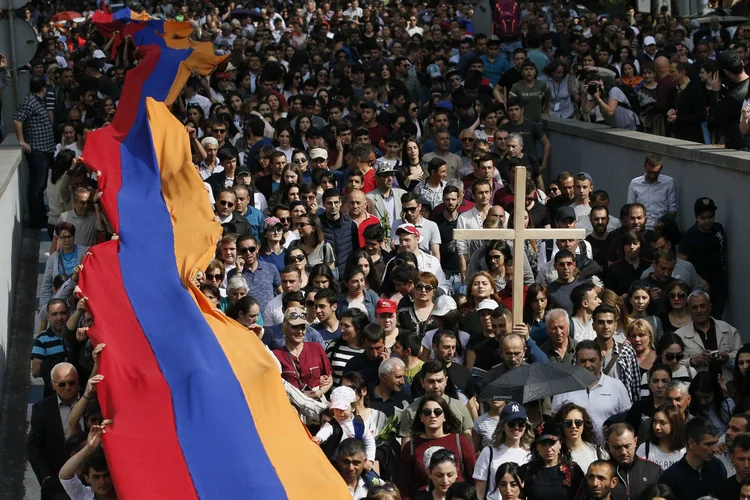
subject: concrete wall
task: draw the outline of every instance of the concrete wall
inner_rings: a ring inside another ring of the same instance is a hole
[[[23,212],[25,208],[25,190],[26,180],[20,167],[23,158],[19,148],[10,148],[0,147],[0,400],[2,400],[8,353],[8,342],[13,306],[13,299],[17,265],[21,243]]]
[[[662,154],[664,161],[663,173],[674,177],[678,190],[678,219],[682,231],[694,224],[693,204],[697,198],[706,196],[714,199],[718,208],[716,216],[717,221],[723,224],[727,233],[730,282],[729,287],[729,301],[723,318],[738,328],[744,340],[750,342],[750,315],[744,313],[750,304],[746,286],[750,281],[750,263],[747,258],[750,245],[750,233],[747,229],[750,212],[750,153],[727,150],[722,148],[624,130],[612,129],[606,126],[571,120],[549,119],[546,125],[552,146],[550,168],[551,178],[566,170],[575,173],[583,171],[592,175],[596,189],[605,189],[611,197],[611,212],[616,213],[626,201],[629,180],[642,174],[645,156],[649,153]]]

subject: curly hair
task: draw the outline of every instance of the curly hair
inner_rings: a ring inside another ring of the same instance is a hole
[[[579,411],[583,418],[584,423],[581,438],[585,443],[595,446],[600,446],[600,442],[590,415],[586,409],[574,403],[565,403],[557,413],[554,420],[554,424],[558,427],[560,432],[563,437],[565,436],[564,429],[564,425],[565,417],[571,412],[575,410]],[[561,442],[561,450],[564,456],[567,460],[571,460],[571,451],[567,446],[564,437]]]

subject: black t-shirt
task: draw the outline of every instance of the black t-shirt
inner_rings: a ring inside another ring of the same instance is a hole
[[[710,232],[704,232],[699,229],[697,224],[689,228],[683,235],[678,248],[678,253],[687,256],[689,261],[693,264],[698,274],[710,284],[718,284],[723,282],[726,271],[726,236],[722,225],[715,222]]]
[[[548,286],[549,298],[552,306],[561,308],[566,310],[570,316],[573,314],[573,304],[570,298],[570,294],[575,287],[585,283],[581,280],[577,279],[572,282],[567,284],[562,284],[556,281],[552,283]]]
[[[719,500],[739,500],[742,487],[740,481],[739,483],[735,474],[725,480],[721,487],[718,497]]]
[[[450,221],[445,218],[444,212],[441,212],[431,219],[437,224],[442,242],[440,253],[440,257],[441,265],[446,275],[454,274],[460,272],[460,263],[455,241],[453,237],[453,231],[457,226],[457,220]]]
[[[595,238],[591,235],[587,236],[585,240],[590,243],[592,248],[593,260],[597,262],[603,269],[602,276],[606,275],[606,271],[608,266],[607,255],[611,241],[611,233],[608,232],[606,238],[602,240]]]
[[[551,218],[548,210],[546,206],[536,201],[534,205],[529,212],[529,215],[533,224],[535,228],[542,228],[549,224],[551,226]]]
[[[504,87],[508,91],[510,91],[511,87],[516,83],[522,80],[523,78],[522,72],[513,66],[503,74],[500,79],[498,83],[499,87]]]
[[[467,345],[467,349],[472,349],[476,354],[476,359],[474,366],[482,370],[488,371],[495,365],[502,361],[502,359],[499,353],[499,344],[496,339],[487,337],[482,334],[472,337]]]
[[[609,262],[614,262],[623,258],[624,254],[623,249],[623,237],[624,229],[620,227],[611,232],[611,240],[607,258]],[[641,243],[640,254],[641,259],[649,261],[653,261],[653,253],[650,246],[647,241],[646,234],[650,231],[647,231],[642,234],[640,239]]]
[[[528,472],[528,465],[522,466],[519,472],[521,477],[525,479],[525,491],[527,498],[532,499],[557,500],[573,500],[576,496],[580,488],[584,478],[584,473],[577,464],[571,462],[564,465],[544,468],[532,476]],[[563,484],[569,481],[569,485]]]
[[[637,267],[634,267],[629,263],[623,259],[612,264],[608,269],[604,281],[606,288],[613,290],[618,296],[628,292],[631,286],[635,281],[639,281],[642,273],[652,264],[648,261],[641,259]]]
[[[522,135],[524,143],[524,153],[536,158],[536,145],[545,135],[542,130],[541,125],[530,120],[524,119],[521,124],[517,125],[510,123],[503,125],[502,128],[510,133],[518,133]]]
[[[454,362],[453,361],[447,369],[449,378],[456,387],[458,391],[462,393],[470,400],[475,394],[475,393],[471,371],[464,366]]]

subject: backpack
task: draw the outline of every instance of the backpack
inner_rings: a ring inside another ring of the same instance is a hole
[[[624,84],[616,85],[624,94],[627,99],[627,103],[619,103],[619,105],[633,112],[636,116],[637,123],[636,130],[641,131],[645,130],[640,118],[641,109],[639,97],[637,93],[631,86]]]
[[[493,34],[503,39],[515,39],[520,37],[521,31],[521,12],[518,3],[514,0],[496,0],[495,7],[493,13]]]

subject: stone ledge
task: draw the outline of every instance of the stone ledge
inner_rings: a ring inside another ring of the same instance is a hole
[[[21,164],[23,156],[20,148],[16,146],[17,147],[0,147],[0,198],[2,198],[11,179]]]
[[[649,153],[654,153],[743,172],[750,173],[750,153],[741,151],[729,150],[720,147],[695,143],[672,138],[657,136],[639,132],[616,129],[603,125],[575,120],[567,120],[553,117],[544,121],[546,129],[551,132],[570,135],[590,140],[643,151]]]

